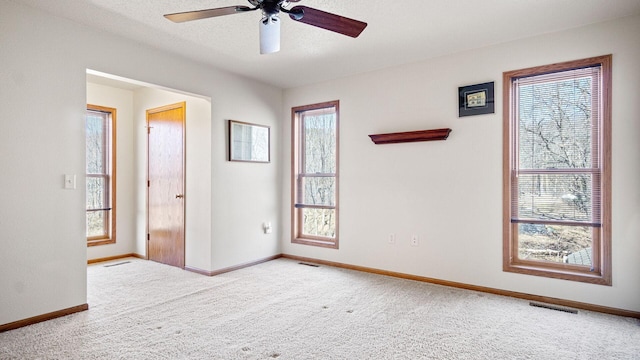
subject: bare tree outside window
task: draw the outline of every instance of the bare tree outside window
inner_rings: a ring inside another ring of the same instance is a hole
[[[114,196],[115,148],[113,138],[115,123],[115,109],[101,107],[93,105],[89,105],[86,113],[85,122],[86,148],[86,234],[89,245],[95,245],[115,242],[113,217],[114,211]]]
[[[611,285],[611,76],[611,55],[596,57],[506,72],[503,74],[504,98],[504,152],[503,195],[504,203],[503,270],[513,272],[600,284]]]
[[[300,200],[300,204],[311,205],[323,205],[335,207],[336,132],[336,119],[335,114],[303,115],[304,147],[305,152],[304,161],[304,173],[300,174],[300,187],[303,191]],[[335,237],[335,209],[314,209],[308,208],[303,210],[303,234],[330,237]]]
[[[337,105],[320,103],[320,107],[294,111],[295,117],[294,121],[297,135],[294,147],[294,154],[296,158],[296,168],[294,172],[294,209],[296,239],[316,241],[321,244],[337,245],[337,160],[338,118]]]
[[[518,149],[519,167],[530,171],[518,175],[518,217],[543,221],[553,220],[591,223],[593,213],[592,192],[593,175],[591,171],[593,158],[592,93],[593,80],[590,75],[571,79],[523,85],[519,87],[519,144]],[[519,225],[519,256],[524,259],[533,259],[564,262],[570,254],[582,253],[582,265],[591,266],[592,231],[590,227],[555,224],[523,223]]]

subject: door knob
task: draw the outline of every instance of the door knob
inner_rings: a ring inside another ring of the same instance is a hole
[[[175,198],[177,199],[184,198],[184,195],[182,194],[176,194]]]

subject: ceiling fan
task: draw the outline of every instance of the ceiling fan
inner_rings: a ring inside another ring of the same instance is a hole
[[[201,10],[168,14],[164,15],[167,19],[177,23],[252,11],[260,9],[263,16],[259,23],[260,31],[260,54],[275,53],[280,50],[280,23],[279,12],[287,13],[290,18],[296,21],[318,27],[355,38],[366,28],[367,23],[337,15],[305,6],[295,6],[287,8],[291,3],[296,3],[301,0],[247,0],[254,7],[244,6],[232,6]]]

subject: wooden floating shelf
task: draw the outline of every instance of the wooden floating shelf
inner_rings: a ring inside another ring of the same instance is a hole
[[[449,134],[452,130],[449,128],[443,128],[441,129],[427,130],[404,132],[380,134],[368,135],[375,144],[388,144],[393,143],[416,142],[423,141],[444,140],[448,138]]]

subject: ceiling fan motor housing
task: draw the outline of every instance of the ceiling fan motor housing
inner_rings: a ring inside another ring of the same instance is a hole
[[[276,15],[280,12],[282,0],[266,0],[261,3],[260,7],[261,7],[262,11],[265,15],[272,16]]]

